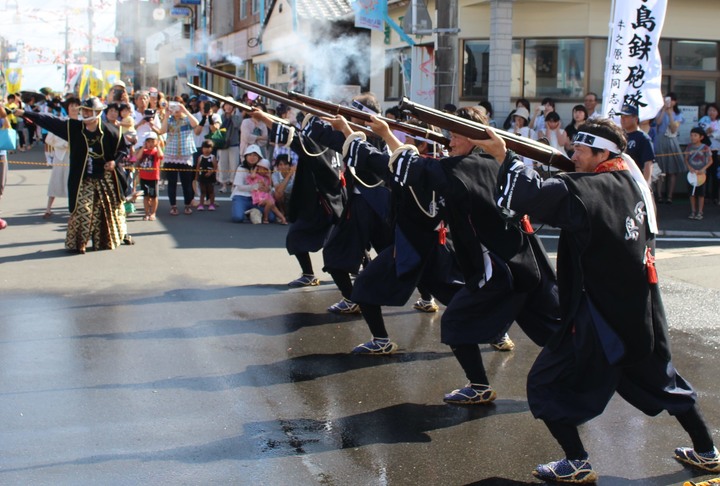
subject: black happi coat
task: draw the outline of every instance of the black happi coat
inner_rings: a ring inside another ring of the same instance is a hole
[[[393,180],[388,170],[389,154],[361,138],[356,138],[349,145],[345,155],[346,162],[353,165],[356,170],[364,173],[371,172],[382,178],[390,178],[386,183],[392,190],[391,220],[395,228],[395,246],[398,250],[395,256],[398,275],[402,275],[420,264],[421,260],[438,245],[439,237],[437,228],[443,222],[445,211],[444,199],[432,187],[431,181],[420,181],[411,187],[402,185]]]
[[[646,260],[647,248],[654,256],[654,242],[648,229],[646,209],[639,190],[627,170],[597,174],[565,174],[561,176],[573,197],[579,200],[587,213],[588,233],[581,236],[567,232],[561,233],[558,251],[558,283],[560,290],[561,308],[569,319],[576,311],[583,293],[587,295],[622,342],[626,352],[621,362],[627,364],[642,359],[654,351],[669,359],[669,341],[666,321],[658,286],[649,282]]]
[[[557,265],[561,310],[565,332],[570,332],[582,299],[588,298],[599,312],[604,325],[609,327],[611,331],[598,330],[601,341],[621,340],[623,353],[614,362],[625,364],[641,361],[653,352],[665,359],[670,360],[669,342],[666,320],[658,285],[649,282],[647,260],[648,251],[654,256],[654,240],[648,228],[646,208],[639,189],[627,170],[598,173],[566,173],[542,182],[532,169],[526,168],[510,150],[499,175],[500,189],[499,204],[510,209],[526,213],[542,221],[562,229],[558,250]],[[563,336],[559,332],[555,343]]]
[[[394,230],[394,244],[380,252],[359,275],[353,288],[352,300],[362,304],[389,305],[399,306],[405,305],[420,282],[440,301],[447,304],[457,290],[462,286],[463,278],[454,260],[451,240],[447,237],[441,243],[438,229],[443,222],[444,206],[442,199],[430,186],[429,181],[422,181],[412,187],[401,185],[392,178],[388,168],[389,155],[361,138],[350,137],[343,154],[346,164],[360,171],[371,171],[384,178],[389,178],[387,183],[392,189],[391,218]]]
[[[80,185],[84,177],[100,179],[104,177],[104,164],[109,161],[115,161],[121,159],[126,146],[121,143],[122,139],[121,130],[101,120],[97,128],[102,134],[103,159],[93,160],[92,174],[87,174],[88,144],[84,135],[84,123],[78,120],[68,119],[63,119],[57,116],[43,113],[25,112],[23,116],[68,142],[69,149],[68,202],[70,212],[74,212]],[[119,174],[123,169],[116,163],[115,173],[119,197],[122,201],[127,182],[123,174]]]
[[[468,288],[476,290],[485,273],[483,246],[506,263],[512,271],[515,291],[528,291],[534,289],[542,279],[538,261],[546,268],[551,268],[541,245],[530,244],[536,236],[523,234],[516,226],[507,224],[494,202],[494,191],[499,165],[494,159],[476,152],[467,155],[451,157],[440,160],[424,158],[417,158],[407,165],[406,184],[412,186],[425,180],[444,198],[447,209],[446,216],[452,234],[456,257]]]
[[[384,182],[384,177],[367,167],[359,167],[352,170],[346,166],[343,175],[349,200],[359,193],[380,218],[387,222],[389,218],[390,193]],[[336,151],[342,153],[343,147],[346,137],[342,132],[334,130],[332,126],[316,117],[312,118],[302,131],[320,145]],[[382,150],[386,144],[377,142],[376,147]],[[345,206],[347,211],[350,206]]]
[[[313,252],[321,249],[332,226],[342,215],[346,196],[341,182],[339,157],[336,152],[322,148],[302,133],[291,133],[291,129],[286,125],[274,123],[270,131],[270,136],[274,143],[282,145],[290,144],[290,148],[299,155],[293,188],[289,201],[288,219],[291,223],[286,239],[286,248],[291,255]]]

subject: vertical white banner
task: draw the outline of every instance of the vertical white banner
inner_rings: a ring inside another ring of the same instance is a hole
[[[638,107],[640,121],[656,116],[663,104],[661,88],[662,65],[659,49],[659,42],[666,12],[667,0],[621,0],[615,2],[613,15],[608,42],[608,58],[606,64],[602,111],[604,115],[619,121],[618,113],[625,103]]]

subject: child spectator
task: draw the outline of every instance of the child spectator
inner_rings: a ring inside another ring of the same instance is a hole
[[[706,172],[712,163],[712,154],[710,148],[702,141],[706,138],[706,133],[701,127],[695,127],[691,129],[690,138],[690,144],[686,147],[685,156],[685,164],[690,174],[694,175],[695,184],[691,184],[691,192],[690,196],[691,212],[688,219],[702,220],[703,216],[705,193],[705,184]]]
[[[566,156],[565,146],[569,144],[565,130],[561,126],[561,121],[557,112],[551,111],[545,117],[545,128],[542,130],[537,132],[538,139],[545,139],[549,145],[553,147]],[[540,166],[538,171],[545,179],[555,174],[559,170],[552,166]]]
[[[296,165],[292,165],[287,154],[279,154],[275,161],[275,170],[272,174],[273,195],[277,208],[284,214],[288,214],[288,205],[292,189],[293,188]]]
[[[272,210],[280,224],[287,224],[283,213],[276,207],[272,192],[272,185],[270,173],[270,163],[265,159],[261,159],[247,177],[246,182],[251,185],[258,185],[251,192],[252,204],[263,208],[263,224],[269,224],[269,215]]]
[[[123,103],[118,103],[119,115],[118,121],[124,132],[135,132],[135,126],[134,119],[132,113],[132,109],[129,103]]]
[[[156,218],[156,213],[158,206],[158,182],[160,178],[160,163],[163,157],[162,150],[157,146],[158,140],[158,134],[152,131],[146,133],[144,142],[142,147],[136,150],[135,155],[139,169],[140,184],[144,194],[144,205],[145,215],[143,220],[148,221],[154,221]]]
[[[218,168],[216,156],[213,154],[214,146],[213,141],[208,139],[203,141],[201,145],[201,154],[198,158],[196,180],[199,187],[200,195],[200,201],[197,207],[197,211],[204,211],[204,204],[207,204],[209,211],[215,211],[215,199],[214,186],[217,180],[216,176]]]

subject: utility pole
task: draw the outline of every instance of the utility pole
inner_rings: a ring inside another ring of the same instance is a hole
[[[92,0],[88,0],[88,59],[88,63],[93,66],[93,7]]]
[[[67,83],[68,75],[68,62],[70,54],[69,39],[69,14],[66,10],[65,15],[65,37],[64,60],[64,83]]]
[[[441,109],[445,104],[450,103],[457,105],[459,99],[457,82],[458,62],[457,50],[458,32],[458,0],[437,0],[436,4],[437,16],[437,37],[435,53],[435,107]]]

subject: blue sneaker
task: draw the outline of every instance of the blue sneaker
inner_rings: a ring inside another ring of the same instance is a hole
[[[598,478],[591,465],[588,459],[580,460],[574,460],[562,459],[562,460],[539,465],[533,472],[534,476],[542,480],[551,482],[581,484],[589,484],[596,483]]]
[[[312,286],[319,286],[319,280],[313,275],[307,275],[303,274],[298,278],[288,283],[288,286],[292,288],[296,288]]]
[[[353,354],[375,355],[385,355],[394,353],[398,347],[396,343],[389,341],[389,339],[378,339],[374,338],[370,341],[356,346],[352,351]]]
[[[337,314],[359,314],[361,313],[359,305],[347,299],[343,298],[343,299],[327,308],[329,312]]]
[[[488,385],[480,384],[474,384],[468,383],[464,388],[453,390],[450,394],[445,394],[444,399],[445,403],[464,405],[477,405],[490,403],[495,400],[497,396],[495,391]]]
[[[705,453],[697,453],[693,448],[683,447],[679,448],[675,449],[675,458],[684,463],[703,470],[714,472],[720,471],[720,454],[715,446],[712,451]]]

